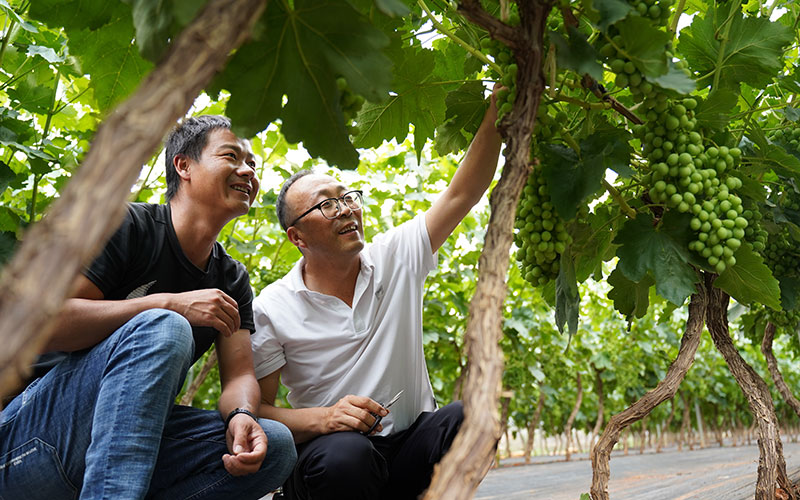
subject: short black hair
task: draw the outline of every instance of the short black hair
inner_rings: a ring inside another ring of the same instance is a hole
[[[188,118],[174,128],[166,140],[165,149],[165,163],[167,190],[165,197],[167,202],[171,200],[177,192],[181,181],[173,164],[175,156],[183,155],[195,160],[199,159],[207,143],[207,137],[210,132],[217,129],[231,129],[231,123],[229,119],[223,116],[215,115],[202,115]]]
[[[286,195],[290,187],[299,179],[308,175],[313,174],[313,171],[309,169],[305,169],[297,172],[285,181],[276,200],[276,211],[279,222],[284,231],[288,230],[289,224],[286,202]]]

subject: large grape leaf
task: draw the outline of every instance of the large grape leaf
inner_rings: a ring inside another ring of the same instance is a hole
[[[250,136],[264,129],[276,118],[282,119],[282,131],[289,142],[302,142],[309,153],[344,168],[354,168],[358,163],[358,155],[349,140],[340,106],[336,78],[343,75],[353,92],[375,102],[386,97],[391,77],[391,63],[381,51],[390,41],[381,31],[371,26],[365,18],[343,0],[296,0],[292,9],[286,2],[271,2],[256,29],[259,37],[240,48],[214,84],[214,89],[225,88],[231,92],[226,113],[233,119],[235,132],[243,136]],[[288,102],[282,104],[285,95]]]
[[[445,120],[446,109],[445,105],[446,91],[442,84],[434,77],[435,57],[432,51],[420,48],[416,52],[409,48],[402,49],[396,48],[389,52],[396,68],[391,96],[382,103],[365,105],[358,117],[360,132],[354,143],[358,147],[376,147],[386,140],[396,139],[400,143],[408,136],[410,123],[414,125],[415,148],[419,158],[427,138],[433,138],[435,127]]]
[[[567,221],[574,218],[579,207],[583,205],[587,199],[602,189],[602,181],[606,168],[618,169],[622,172],[626,172],[632,150],[627,141],[629,134],[623,130],[602,129],[580,142],[580,157],[570,148],[556,144],[544,144],[541,148],[544,175],[547,180],[553,205],[560,216]]]
[[[730,5],[722,5],[716,8],[710,8],[703,17],[696,15],[690,27],[682,31],[678,48],[685,57],[692,70],[703,75],[710,75],[719,70],[719,87],[738,89],[741,82],[745,83],[755,88],[764,88],[783,67],[783,48],[793,40],[792,29],[760,17],[743,17],[740,11],[729,13]],[[705,86],[711,85],[714,79],[710,76],[701,80]],[[721,32],[728,32],[728,39],[723,42]],[[731,24],[727,30],[723,25],[728,19]]]
[[[449,93],[445,101],[447,107],[446,122],[437,128],[435,147],[438,154],[444,155],[465,149],[478,129],[488,106],[488,102],[484,96],[485,88],[481,81],[472,81],[464,84],[455,91]]]
[[[136,33],[136,42],[143,57],[151,61],[157,61],[168,45],[174,19],[173,4],[172,0],[122,0],[132,5],[132,15]]]
[[[625,316],[626,320],[630,322],[633,318],[643,318],[649,307],[649,289],[654,283],[653,278],[647,275],[639,282],[634,282],[628,279],[619,269],[615,269],[609,276],[607,280],[608,284],[613,287],[608,294],[608,298],[614,301],[615,309]]]
[[[736,264],[726,269],[714,282],[714,286],[726,292],[740,303],[748,305],[755,304],[763,304],[776,310],[781,308],[779,282],[773,276],[770,270],[763,262],[762,258],[750,249],[748,245],[742,245],[734,255],[736,259]]]
[[[580,304],[580,297],[576,278],[574,262],[568,247],[561,255],[560,264],[560,270],[555,282],[555,315],[556,325],[560,333],[563,333],[566,323],[570,338],[577,332]]]
[[[673,303],[680,305],[695,291],[695,284],[698,279],[696,272],[689,266],[690,259],[688,244],[692,237],[692,233],[689,227],[689,217],[684,214],[676,216],[668,210],[659,225],[655,226],[652,216],[639,213],[635,219],[627,221],[614,240],[615,244],[621,245],[617,250],[617,255],[620,259],[617,267],[629,280],[639,283],[649,274],[655,281],[656,293]]]
[[[101,111],[106,111],[133,92],[143,78],[153,67],[152,63],[142,58],[133,41],[136,35],[131,21],[130,6],[118,4],[110,22],[94,30],[84,29],[70,33],[70,52],[77,57],[83,70],[91,76],[90,86],[93,90],[97,104]]]
[[[64,28],[68,33],[83,29],[94,30],[111,21],[120,4],[119,0],[82,0],[78,2],[71,0],[31,0],[29,12],[30,17],[41,21],[53,28]]]
[[[597,80],[602,81],[603,77],[603,67],[598,61],[598,55],[595,50],[587,41],[586,37],[579,31],[575,28],[570,26],[568,29],[568,38],[563,37],[562,35],[556,32],[551,33],[551,39],[556,47],[557,60],[559,68],[566,68],[571,69],[580,75],[587,74]]]
[[[656,28],[649,20],[639,16],[632,16],[617,24],[623,40],[623,50],[626,55],[645,76],[652,79],[667,73],[668,69],[666,54],[666,48],[671,39],[669,34]]]
[[[731,114],[737,109],[738,97],[737,93],[729,90],[715,90],[709,94],[707,98],[700,102],[695,112],[695,117],[697,120],[697,127],[704,128],[722,129],[728,126],[731,120]]]
[[[20,107],[34,113],[46,114],[49,110],[52,101],[55,83],[55,73],[46,63],[33,65],[30,70],[25,73],[23,77],[16,81],[13,87],[8,88],[7,93],[10,98],[18,103]]]

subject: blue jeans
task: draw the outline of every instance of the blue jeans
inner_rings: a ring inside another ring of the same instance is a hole
[[[225,471],[221,456],[227,452],[224,424],[218,412],[173,405],[190,365],[194,346],[191,327],[183,317],[170,311],[156,309],[141,313],[93,348],[72,353],[44,376],[34,381],[0,413],[0,500],[121,499],[165,499],[260,498],[280,485],[289,475],[297,457],[291,432],[280,423],[259,419],[268,437],[268,452],[259,472],[235,478]]]

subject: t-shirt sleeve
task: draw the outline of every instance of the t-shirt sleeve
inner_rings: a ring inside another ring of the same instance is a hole
[[[382,247],[382,254],[392,256],[393,260],[406,263],[411,270],[420,277],[423,278],[438,266],[438,253],[433,253],[424,213],[420,213],[414,218],[382,234],[375,237],[372,244]]]
[[[278,339],[267,309],[267,300],[264,295],[268,290],[264,290],[253,302],[252,310],[255,327],[255,332],[251,337],[251,342],[256,378],[260,379],[269,375],[282,367],[286,364],[284,350]]]
[[[139,231],[130,205],[123,221],[101,252],[83,272],[103,293],[107,297],[115,290],[119,288],[124,279],[129,268],[129,263],[138,244]]]

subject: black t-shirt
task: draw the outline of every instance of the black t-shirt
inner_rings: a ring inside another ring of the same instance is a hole
[[[235,300],[238,305],[242,329],[248,329],[251,334],[255,331],[252,308],[253,295],[247,272],[243,265],[229,256],[219,242],[215,242],[206,271],[197,268],[183,253],[173,227],[169,205],[159,205],[135,203],[129,205],[128,213],[123,223],[110,240],[102,252],[83,273],[101,290],[106,300],[124,300],[157,293],[175,293],[212,288],[220,289]],[[193,361],[197,360],[213,344],[218,332],[210,327],[193,327],[195,349]],[[42,356],[36,364],[36,376],[40,376],[55,364],[60,357],[55,353],[49,353]]]

